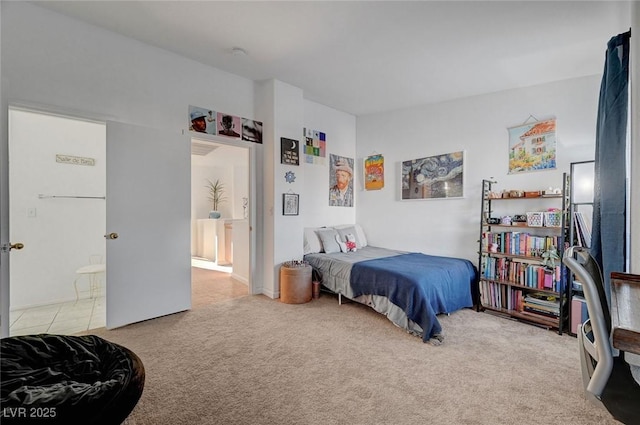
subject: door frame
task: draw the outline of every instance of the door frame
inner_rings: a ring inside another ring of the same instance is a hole
[[[26,110],[38,113],[56,115],[73,119],[92,121],[103,123],[116,118],[103,114],[96,114],[75,110],[69,110],[59,106],[26,103],[18,101],[4,103],[6,99],[1,99],[0,127],[6,130],[1,131],[0,152],[0,247],[9,244],[9,171],[8,144],[9,140],[8,127],[9,108]],[[262,157],[259,147],[254,143],[239,140],[230,141],[218,136],[205,136],[197,135],[198,138],[224,144],[228,144],[249,149],[249,189],[250,205],[248,217],[249,221],[250,249],[249,262],[249,295],[261,294],[262,288],[257,281],[257,234],[259,230],[257,226],[257,218],[262,208],[257,204],[260,200],[257,191],[257,172],[259,161]],[[0,251],[0,337],[8,337],[10,324],[10,285],[9,252]],[[190,132],[183,129],[182,134],[196,136]]]
[[[108,119],[104,116],[50,105],[36,104],[29,102],[16,101],[6,102],[3,97],[0,106],[0,128],[4,129],[0,134],[0,248],[8,246],[11,242],[9,238],[10,231],[9,226],[10,201],[9,162],[9,132],[8,128],[9,116],[9,110],[20,110],[83,121],[96,122],[106,125]],[[8,337],[10,325],[10,250],[0,249],[0,338]],[[13,241],[15,243],[20,241]]]
[[[256,190],[257,174],[256,166],[257,162],[257,154],[256,149],[258,145],[256,143],[234,139],[230,140],[220,136],[183,131],[183,134],[189,135],[192,140],[196,140],[208,143],[214,143],[236,148],[240,148],[248,150],[248,163],[249,201],[248,219],[249,229],[249,264],[248,289],[249,295],[260,294],[262,289],[258,286],[255,278],[256,274],[256,240],[257,194]]]

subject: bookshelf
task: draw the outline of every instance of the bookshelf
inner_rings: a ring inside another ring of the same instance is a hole
[[[594,177],[594,160],[570,163],[571,182],[569,202],[569,228],[568,245],[577,245],[589,248],[591,244],[591,230],[593,211]],[[569,307],[568,314],[570,319],[568,333],[575,336],[577,324],[585,321],[587,317],[586,308],[586,303],[580,282],[576,281],[573,274],[567,269],[567,283],[569,290]]]
[[[540,191],[503,190],[499,193],[495,191],[496,181],[482,180],[482,197],[478,259],[479,275],[477,309],[550,329],[555,329],[561,335],[567,322],[569,293],[566,283],[566,273],[562,261],[568,225],[569,187],[569,175],[564,172],[561,193],[547,193]]]

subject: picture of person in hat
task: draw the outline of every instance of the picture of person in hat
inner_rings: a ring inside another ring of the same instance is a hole
[[[353,207],[353,186],[352,181],[353,175],[352,160],[347,158],[331,154],[331,173],[334,177],[334,183],[331,187],[329,193],[329,206],[340,206]]]
[[[206,112],[199,110],[191,110],[190,115],[191,123],[190,130],[203,133],[206,133],[207,124],[206,119]]]

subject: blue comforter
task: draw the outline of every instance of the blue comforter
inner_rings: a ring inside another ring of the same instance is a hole
[[[366,294],[379,295],[384,296],[406,312],[408,318],[421,326],[424,332],[422,336],[424,342],[441,333],[442,329],[436,315],[442,313],[449,313],[459,309],[472,306],[471,288],[476,278],[476,270],[470,261],[463,259],[425,255],[420,253],[409,253],[390,257],[368,260],[354,263],[351,270],[350,283],[355,297]]]

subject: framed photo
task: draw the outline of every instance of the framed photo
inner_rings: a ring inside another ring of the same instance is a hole
[[[464,151],[449,153],[405,161],[402,162],[401,173],[401,200],[426,199],[441,199],[464,198],[463,174],[464,168]]]
[[[299,215],[299,195],[291,193],[283,193],[283,215],[287,216],[288,215]]]

